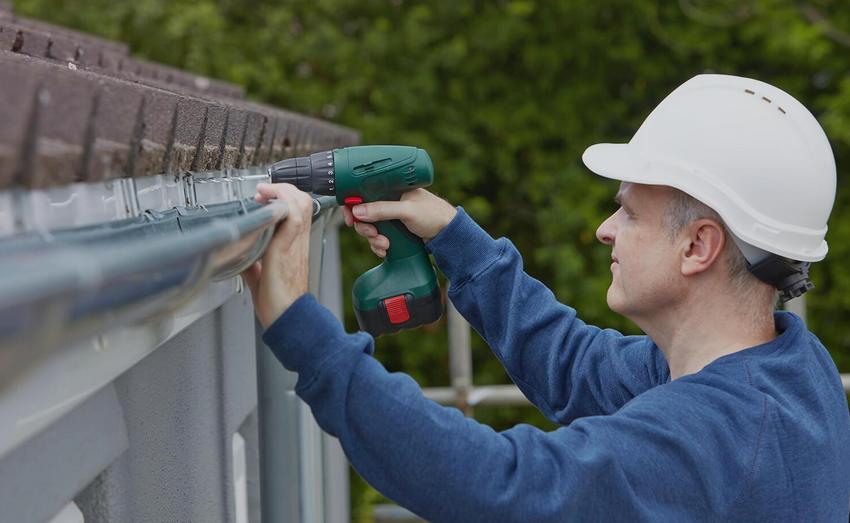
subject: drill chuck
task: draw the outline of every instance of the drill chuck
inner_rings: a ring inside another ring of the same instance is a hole
[[[272,165],[268,170],[272,183],[289,183],[306,192],[322,195],[331,196],[336,196],[335,185],[333,151],[324,151],[309,156],[286,159]]]

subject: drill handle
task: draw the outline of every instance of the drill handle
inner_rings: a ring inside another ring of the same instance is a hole
[[[386,254],[386,260],[390,261],[405,258],[425,252],[424,243],[422,239],[410,231],[401,221],[396,219],[378,222],[374,223],[379,233],[387,237],[389,241],[389,247]]]

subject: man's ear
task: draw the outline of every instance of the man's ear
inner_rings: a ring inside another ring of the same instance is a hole
[[[717,260],[723,251],[727,240],[724,228],[714,220],[706,219],[700,219],[692,223],[683,230],[682,244],[681,271],[684,276],[696,275],[709,269]]]

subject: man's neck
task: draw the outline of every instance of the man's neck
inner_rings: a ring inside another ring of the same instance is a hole
[[[751,307],[723,296],[715,296],[713,300],[704,295],[698,299],[693,297],[657,316],[651,321],[643,323],[644,330],[661,349],[668,363],[672,380],[697,372],[713,361],[725,355],[768,342],[776,337],[775,327],[772,311],[766,308],[759,312],[753,311]]]

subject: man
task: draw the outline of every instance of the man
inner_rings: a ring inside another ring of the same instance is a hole
[[[523,424],[500,433],[425,399],[415,382],[403,374],[390,374],[371,356],[373,341],[366,333],[346,334],[338,322],[306,292],[310,201],[291,186],[260,186],[258,200],[283,199],[293,208],[259,265],[247,274],[267,343],[286,367],[299,373],[297,389],[324,430],[339,438],[356,471],[383,493],[430,521],[530,521],[602,520],[846,521],[850,510],[850,416],[838,373],[826,350],[794,314],[773,311],[778,290],[784,299],[808,290],[808,263],[826,255],[825,230],[835,191],[835,165],[826,137],[812,115],[788,94],[759,81],[719,75],[701,75],[680,86],[654,110],[629,144],[591,146],[582,159],[595,173],[622,181],[617,197],[621,207],[598,228],[597,238],[612,248],[612,283],[606,298],[611,309],[635,321],[648,336],[627,336],[585,325],[543,285],[523,272],[520,255],[507,239],[493,240],[464,213],[423,189],[407,193],[400,202],[376,202],[355,207],[356,227],[381,257],[389,244],[368,222],[398,218],[423,240],[450,281],[449,298],[487,342],[526,396],[561,428],[547,433]]]

